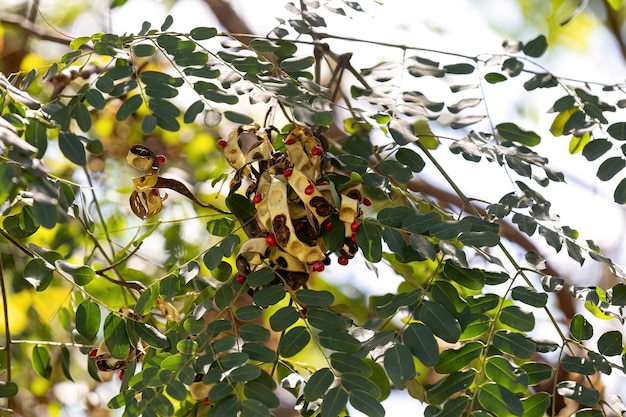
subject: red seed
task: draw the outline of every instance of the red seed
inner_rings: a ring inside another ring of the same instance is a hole
[[[359,223],[355,220],[351,225],[351,230],[354,234],[355,233],[359,230]]]
[[[96,348],[94,348],[89,351],[89,357],[94,358],[96,357],[98,353],[98,349]]]
[[[246,279],[246,277],[245,276],[241,274],[237,274],[236,279],[237,282],[242,285],[245,283]]]
[[[318,261],[313,264],[312,269],[315,272],[320,272],[324,270],[325,268],[325,266],[323,262],[322,261]]]
[[[157,155],[157,159],[159,163],[163,164],[167,162],[167,157],[164,155]]]
[[[315,186],[313,184],[309,184],[304,190],[304,193],[307,195],[309,195],[313,194],[315,190]]]
[[[307,317],[307,312],[308,312],[307,308],[303,307],[300,311],[300,316],[304,319],[308,318]]]
[[[332,222],[330,220],[326,220],[323,224],[324,229],[327,231],[328,231],[332,230],[333,226]]]
[[[291,176],[293,172],[293,168],[286,168],[283,173],[285,177],[287,177]]]
[[[324,152],[322,147],[318,145],[315,145],[311,150],[311,154],[314,155],[320,155]]]
[[[366,197],[363,200],[363,204],[368,207],[371,206],[372,203],[370,199]]]
[[[289,145],[295,144],[296,143],[296,139],[292,137],[288,137],[284,142],[284,144]]]
[[[354,233],[351,237],[352,242],[355,244],[357,243],[356,233],[355,235]]]
[[[225,148],[228,144],[227,140],[221,139],[217,142],[217,145],[223,148]]]
[[[276,246],[276,239],[274,235],[273,234],[269,234],[265,236],[265,239],[268,245],[271,246]]]
[[[119,374],[119,379],[122,380],[123,380],[125,374],[125,370],[123,369],[122,369]]]
[[[254,195],[253,200],[254,204],[258,204],[263,200],[263,196],[260,194],[255,194],[255,197]]]
[[[211,404],[208,397],[207,396],[204,400],[204,405],[207,407],[209,407]]]
[[[324,181],[319,182],[318,186],[319,185],[321,186],[325,186],[329,185],[329,182],[324,180]]]
[[[339,256],[338,258],[338,262],[339,264],[344,266],[348,264],[349,260],[347,257],[343,256]]]
[[[159,195],[159,190],[156,188],[152,188],[151,190],[151,194],[156,195],[154,196],[159,196],[160,194]]]

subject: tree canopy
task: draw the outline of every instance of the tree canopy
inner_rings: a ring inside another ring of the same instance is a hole
[[[611,377],[625,372],[623,330],[626,290],[623,245],[611,254],[558,217],[552,190],[575,191],[577,174],[590,171],[622,213],[626,198],[626,100],[623,81],[600,81],[556,73],[543,59],[554,45],[564,45],[568,29],[601,18],[621,54],[621,1],[559,5],[556,1],[535,34],[479,54],[429,45],[427,40],[398,42],[344,32],[341,24],[375,16],[375,0],[289,2],[270,32],[258,35],[227,1],[207,0],[216,24],[185,28],[171,13],[160,22],[146,21],[127,32],[101,31],[70,36],[57,29],[81,15],[72,11],[48,24],[38,7],[8,9],[0,21],[0,200],[1,380],[2,415],[68,414],[142,416],[382,416],[400,396],[428,416],[620,416],[626,408]],[[535,107],[517,112],[502,112],[503,95]],[[591,263],[594,276],[583,282],[572,275]],[[519,1],[528,22],[536,2]],[[117,11],[133,1],[115,0],[108,7]],[[365,284],[364,275],[376,283],[376,290]]]

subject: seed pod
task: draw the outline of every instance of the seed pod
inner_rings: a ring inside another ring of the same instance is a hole
[[[269,211],[271,219],[272,231],[276,238],[277,243],[286,252],[294,256],[302,262],[307,263],[312,263],[321,260],[325,257],[318,245],[312,246],[307,245],[298,239],[291,219],[289,215],[289,211],[286,186],[284,182],[276,178],[272,178],[267,198],[269,207]]]

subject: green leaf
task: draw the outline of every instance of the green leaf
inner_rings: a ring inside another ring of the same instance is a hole
[[[440,215],[434,212],[429,212],[427,213],[407,216],[402,222],[402,228],[407,230],[413,233],[425,233],[429,231],[431,227],[441,222]]]
[[[471,224],[466,221],[445,221],[431,226],[430,229],[431,234],[442,240],[448,240],[456,238],[460,233],[465,232],[469,232],[471,229]]]
[[[503,82],[507,80],[506,76],[500,73],[491,72],[491,73],[486,74],[484,78],[488,83],[493,84]]]
[[[369,377],[372,373],[372,368],[360,357],[358,352],[354,354],[348,354],[340,352],[336,352],[330,355],[330,361],[334,370],[342,374],[348,373],[352,373],[360,375],[364,377]],[[410,351],[409,356],[410,358]]]
[[[84,132],[90,131],[92,125],[92,121],[91,116],[88,110],[84,104],[78,103],[74,110],[73,116],[77,123],[80,129]]]
[[[46,348],[42,346],[37,345],[33,347],[32,355],[32,359],[33,369],[42,377],[49,380],[52,373],[52,363],[51,358]]]
[[[185,112],[183,118],[184,122],[189,124],[194,122],[198,114],[199,114],[204,110],[205,106],[203,101],[201,100],[197,100],[197,101],[190,105]]]
[[[24,279],[30,283],[38,292],[44,291],[50,284],[54,276],[54,270],[50,264],[41,258],[34,258],[27,263],[24,269]]]
[[[585,158],[590,161],[596,160],[607,152],[612,148],[612,143],[605,139],[594,139],[585,145],[582,153]]]
[[[334,379],[334,375],[329,368],[321,368],[311,375],[305,386],[304,391],[304,396],[307,401],[312,401],[324,396]]]
[[[251,381],[259,377],[262,371],[260,367],[250,364],[245,364],[240,367],[233,370],[229,375],[232,382],[244,382]]]
[[[531,147],[537,145],[541,142],[541,138],[536,132],[524,130],[515,124],[513,123],[501,123],[496,126],[499,135],[506,140],[519,143],[523,145]]]
[[[397,207],[391,207],[382,209],[378,214],[377,217],[378,220],[382,225],[394,228],[399,228],[403,226],[403,222],[406,218],[415,214],[415,212],[412,208],[405,206],[401,206]]]
[[[474,381],[476,374],[476,370],[472,369],[457,372],[449,375],[441,379],[436,383],[428,388],[427,393],[427,398],[429,403],[437,405],[442,403],[447,400],[453,395],[468,388]]]
[[[256,361],[268,363],[271,363],[275,361],[277,356],[275,351],[259,343],[251,342],[247,342],[242,347],[242,352],[248,354],[249,358]]]
[[[538,291],[532,287],[526,286],[517,286],[512,289],[511,294],[512,299],[517,300],[531,306],[538,308],[544,307],[547,303],[548,299],[548,294]]]
[[[273,52],[279,49],[280,47],[276,42],[271,40],[260,38],[255,38],[250,43],[250,47],[259,52]]]
[[[622,332],[615,330],[611,330],[613,331],[608,331],[602,334],[597,341],[598,351],[604,355],[609,356],[621,355],[623,352],[623,347]]]
[[[153,326],[147,323],[138,322],[134,320],[130,322],[134,331],[140,339],[148,345],[155,348],[162,349],[167,349],[170,347],[170,343],[166,336]]]
[[[216,28],[208,27],[196,27],[190,31],[190,35],[193,39],[198,41],[201,40],[206,40],[212,38],[216,36],[218,32]]]
[[[573,337],[581,341],[590,339],[593,335],[593,326],[588,322],[584,316],[580,314],[575,314],[570,323],[570,332]]]
[[[405,345],[410,349],[412,354],[421,361],[424,366],[433,366],[437,364],[440,358],[438,345],[431,329],[422,323],[411,323],[406,328],[402,335],[402,339]]]
[[[347,403],[348,399],[348,395],[340,386],[336,386],[328,391],[326,395],[323,399],[321,407],[321,412],[324,417],[338,417],[345,407]]]
[[[260,377],[257,381],[251,381],[244,385],[244,393],[246,397],[259,401],[269,408],[275,408],[279,407],[280,403],[279,399],[273,391],[274,387],[273,385],[268,385],[267,381],[264,383]]]
[[[441,352],[439,361],[434,369],[437,373],[444,374],[450,374],[460,370],[479,357],[484,348],[484,343],[477,341],[467,343],[460,347],[455,349],[448,349]]]
[[[626,204],[626,178],[625,178],[620,181],[620,182],[616,188],[614,194],[614,201],[619,204]]]
[[[285,288],[281,285],[271,285],[260,290],[254,293],[253,298],[256,305],[263,306],[267,306],[276,304],[284,298],[286,294]]]
[[[11,381],[0,381],[0,398],[5,398],[12,397],[16,396],[18,392],[18,388],[17,384]]]
[[[93,341],[97,335],[100,327],[101,317],[101,312],[99,306],[89,299],[84,299],[77,308],[76,313],[76,329],[80,335],[84,337],[88,341]]]
[[[551,378],[553,370],[551,366],[545,363],[537,362],[526,362],[520,366],[523,371],[529,376],[529,385],[535,385],[547,379]]]
[[[130,354],[130,343],[128,334],[127,334],[125,322],[122,318],[114,314],[110,314],[105,318],[104,327],[104,332],[103,330],[105,344],[114,358],[120,359],[124,359]]]
[[[563,381],[557,384],[557,390],[558,394],[571,399],[583,405],[592,406],[598,403],[600,399],[600,394],[597,390],[585,387],[573,381]]]
[[[264,327],[256,324],[242,324],[239,329],[239,335],[244,341],[255,342],[264,342],[270,339],[270,331]]]
[[[566,357],[561,360],[561,366],[565,371],[570,372],[577,373],[583,375],[591,375],[596,373],[596,368],[593,361],[585,358],[579,357]]]
[[[55,262],[55,265],[59,271],[62,275],[76,284],[80,286],[84,286],[91,282],[95,277],[95,271],[88,266],[84,265],[77,265],[71,264],[63,260],[59,260]]]
[[[453,280],[463,287],[473,290],[481,290],[485,284],[485,277],[481,270],[477,269],[468,269],[462,268],[451,262],[446,262],[444,267],[443,274],[446,278]]]
[[[538,392],[527,398],[523,398],[521,401],[524,409],[523,415],[526,417],[543,417],[548,409],[551,403],[549,394],[545,392]]]
[[[412,172],[409,167],[397,161],[391,160],[384,160],[380,165],[380,169],[381,173],[385,175],[394,181],[400,184],[406,184],[412,177]]]
[[[355,409],[360,411],[370,417],[385,417],[385,411],[383,407],[377,399],[373,396],[369,395],[365,392],[357,390],[350,393],[350,403]]]
[[[87,160],[84,146],[79,137],[71,133],[67,132],[60,132],[58,138],[59,148],[65,157],[69,160],[77,165],[82,166],[86,165]]]
[[[321,345],[329,349],[341,352],[349,353],[358,351],[361,347],[361,343],[351,335],[343,331],[327,330],[323,330],[318,336]]]
[[[422,171],[425,166],[425,163],[421,156],[412,150],[407,148],[400,148],[396,153],[396,160],[402,164],[406,165],[411,171],[417,173]]]
[[[626,140],[626,122],[616,122],[618,123],[611,124],[607,129],[607,133],[612,137],[615,139],[620,140]]]
[[[160,30],[163,32],[168,30],[171,26],[173,22],[173,19],[171,15],[168,15],[165,19],[164,23],[162,25]]]
[[[285,72],[290,73],[297,73],[302,71],[310,67],[315,62],[315,58],[312,56],[305,56],[303,57],[297,57],[287,58],[280,61],[280,66]]]
[[[127,119],[132,113],[136,112],[143,103],[143,99],[142,99],[141,95],[137,94],[132,96],[124,101],[118,109],[116,116],[116,120],[123,121]]]
[[[230,235],[234,230],[236,223],[232,219],[225,217],[221,218],[215,219],[209,221],[206,228],[209,233],[215,236],[226,237]]]
[[[540,35],[525,44],[522,50],[525,55],[532,57],[537,58],[543,55],[546,50],[548,45],[546,37],[544,35]]]
[[[297,326],[286,332],[280,339],[278,347],[278,351],[281,356],[287,358],[295,355],[304,349],[310,340],[311,336],[307,328],[303,326]]]
[[[458,64],[452,64],[443,66],[443,68],[447,73],[452,74],[470,74],[475,70],[475,66],[471,64],[465,63],[460,63]]]
[[[522,403],[515,395],[505,388],[493,382],[488,382],[483,384],[479,387],[478,398],[480,404],[486,409],[492,412],[499,417],[506,417],[523,416],[524,410]]]
[[[334,330],[341,331],[345,329],[347,324],[345,319],[342,316],[330,311],[314,308],[310,308],[312,309],[308,309],[306,317],[310,325],[318,329],[323,330]]]
[[[362,223],[356,233],[357,243],[363,252],[363,254],[368,261],[376,263],[380,261],[382,257],[382,244],[381,240],[382,236],[382,231],[379,226],[371,223]]]
[[[277,332],[285,330],[298,321],[300,315],[296,309],[292,306],[285,306],[276,311],[269,319],[270,325],[273,330]]]
[[[416,375],[416,371],[411,352],[407,346],[397,343],[385,352],[384,363],[385,369],[394,385],[399,389],[403,389],[405,386],[407,381],[413,379]]]
[[[494,334],[493,345],[502,352],[510,354],[521,359],[530,359],[536,352],[537,348],[536,344],[519,333],[513,332],[506,330],[499,330]]]
[[[341,375],[341,385],[352,395],[355,391],[360,391],[365,392],[372,396],[376,398],[381,394],[380,390],[377,385],[373,383],[370,379],[364,377],[357,374],[350,373],[346,373]]]
[[[528,375],[524,373],[519,373],[517,369],[504,357],[497,355],[488,358],[485,367],[485,372],[490,379],[515,394],[524,394],[527,390],[529,379]]]
[[[234,123],[248,125],[246,124],[251,124],[255,121],[254,120],[253,118],[247,115],[240,113],[232,111],[226,110],[223,114],[226,119]]]
[[[617,156],[619,157],[611,157],[602,162],[598,169],[597,174],[598,178],[603,181],[607,181],[611,179],[621,171],[626,165],[626,161],[624,158]]]
[[[253,399],[247,399],[242,402],[241,415],[243,417],[269,417],[272,415],[269,410],[267,406],[260,401]]]
[[[253,203],[244,196],[239,194],[232,194],[226,198],[226,204],[229,210],[238,218],[244,220],[248,219],[255,215],[256,209]]]
[[[429,301],[425,301],[419,311],[419,319],[431,329],[433,333],[442,339],[450,343],[456,343],[460,337],[461,331],[460,325],[451,313],[446,310],[443,306],[437,303]]]
[[[136,314],[144,315],[150,312],[155,305],[157,301],[159,294],[160,290],[158,281],[146,289],[140,296],[135,306],[134,310]]]
[[[138,44],[140,45],[135,45],[132,49],[135,56],[140,57],[147,57],[152,56],[156,52],[156,48],[151,44]]]
[[[309,306],[317,306],[324,307],[332,305],[334,301],[334,297],[332,293],[328,291],[324,290],[319,290],[301,289],[296,292],[296,297],[299,302],[304,305]]]
[[[533,313],[522,310],[519,306],[506,306],[501,311],[499,318],[500,322],[516,330],[523,332],[531,331],[535,326],[535,319]]]
[[[224,282],[230,278],[232,274],[232,266],[229,262],[222,261],[217,265],[218,266],[211,271],[211,275],[219,281]]]
[[[269,268],[262,268],[249,274],[246,278],[246,282],[249,286],[254,287],[260,287],[269,283],[273,281],[275,277],[275,274],[273,270]]]

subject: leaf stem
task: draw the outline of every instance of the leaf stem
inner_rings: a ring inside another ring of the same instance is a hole
[[[5,328],[5,346],[1,349],[6,351],[6,362],[7,376],[6,381],[9,382],[11,381],[11,344],[12,344],[10,331],[9,327],[8,306],[6,287],[4,278],[2,257],[0,254],[0,288],[2,299],[3,317]],[[8,407],[11,408],[12,406],[12,397],[8,397]]]

